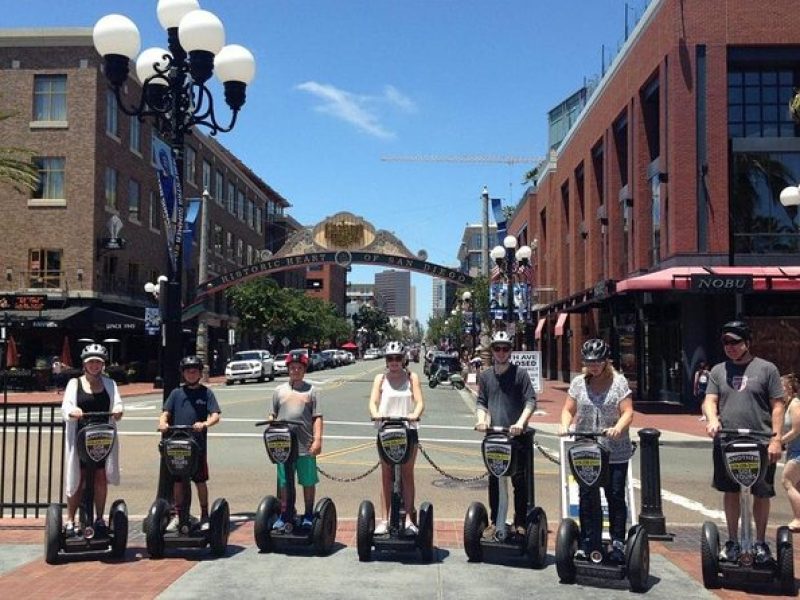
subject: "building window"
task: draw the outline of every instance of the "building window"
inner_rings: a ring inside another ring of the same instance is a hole
[[[160,232],[159,218],[160,210],[160,200],[156,197],[155,193],[151,191],[149,194],[149,226],[151,230]]]
[[[657,175],[650,179],[651,201],[651,218],[652,222],[651,239],[651,265],[658,265],[660,261],[661,225],[661,193],[660,195],[661,184]]]
[[[620,186],[623,187],[628,184],[628,136],[627,115],[623,115],[613,124],[613,134],[617,155],[617,165],[619,170]]]
[[[248,225],[251,229],[254,228],[255,204],[253,200],[247,200],[247,209],[246,216]]]
[[[187,183],[196,184],[196,153],[194,149],[187,145],[185,148],[184,163],[185,179]]]
[[[202,177],[203,187],[204,191],[211,193],[212,189],[212,184],[211,180],[212,174],[212,169],[211,165],[208,161],[204,160],[202,162]]]
[[[139,182],[131,178],[129,179],[128,192],[128,213],[129,219],[138,223],[140,220],[140,213],[141,209],[140,204],[140,187]]]
[[[34,100],[33,121],[67,121],[67,75],[34,75]]]
[[[225,240],[226,258],[229,260],[233,260],[234,252],[233,234],[228,230],[225,234]]]
[[[239,220],[244,220],[244,207],[246,200],[245,194],[242,190],[238,190],[237,194],[236,211],[236,215]]]
[[[242,239],[237,239],[236,250],[236,260],[237,264],[241,266],[243,264],[244,256],[244,243]]]
[[[230,214],[234,215],[236,212],[236,189],[233,183],[229,182],[228,184],[227,205],[227,209]]]
[[[27,287],[33,289],[60,289],[62,272],[61,270],[62,260],[62,250],[58,249],[38,249],[29,249],[29,251]]]
[[[33,160],[39,172],[39,182],[37,188],[32,197],[36,199],[65,199],[65,158],[61,157],[41,157]]]
[[[105,173],[105,204],[106,208],[115,211],[117,210],[117,171],[111,167],[107,167]]]
[[[214,198],[217,203],[221,206],[224,202],[224,179],[223,174],[221,170],[216,170],[214,193]]]
[[[127,290],[128,294],[132,296],[137,295],[142,288],[142,284],[140,280],[140,265],[132,262],[128,264],[128,271]]]
[[[116,138],[119,138],[118,104],[114,92],[109,89],[106,94],[106,133]]]
[[[734,66],[728,72],[728,127],[730,138],[749,137],[796,137],[796,127],[787,108],[796,87],[800,86],[800,79],[791,68],[774,65],[765,65],[752,64],[740,67]]]
[[[141,155],[141,123],[137,117],[131,116],[129,119],[130,126],[129,130],[130,132],[129,147],[132,152]]]
[[[214,251],[216,255],[222,256],[223,232],[222,226],[214,223],[213,230],[213,237]]]
[[[263,209],[259,207],[255,207],[255,226],[256,232],[260,234],[263,233]]]
[[[250,266],[253,262],[253,249],[252,245],[248,244],[247,243],[246,256],[246,264]]]

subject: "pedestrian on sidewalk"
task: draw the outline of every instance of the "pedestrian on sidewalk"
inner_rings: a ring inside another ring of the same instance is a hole
[[[532,462],[530,438],[525,439],[530,433],[523,434],[528,421],[536,408],[536,394],[527,371],[510,362],[512,344],[507,332],[499,331],[493,335],[491,343],[493,366],[482,371],[479,376],[478,396],[476,401],[477,411],[477,431],[484,431],[490,426],[508,427],[512,436],[512,443],[516,445],[515,452],[519,453],[516,472],[511,473],[514,501],[514,525],[515,533],[524,534],[526,522],[527,496],[524,465]],[[484,532],[484,537],[493,538],[497,529],[496,519],[499,500],[499,483],[497,477],[489,477],[490,524]]]
[[[786,408],[785,415],[784,432],[780,440],[786,449],[785,465],[782,474],[782,484],[788,498],[794,517],[788,524],[789,529],[794,533],[800,532],[800,385],[795,373],[785,374],[781,379],[784,388]]]
[[[696,369],[693,380],[693,393],[695,401],[695,409],[701,415],[699,421],[705,421],[705,417],[702,413],[702,407],[707,388],[708,380],[710,373],[707,362],[701,361]]]
[[[561,415],[560,434],[568,434],[574,419],[576,431],[605,431],[605,440],[610,456],[610,476],[607,485],[603,489],[608,506],[609,531],[612,542],[609,559],[622,565],[625,560],[624,546],[626,531],[627,507],[625,493],[628,463],[633,453],[629,430],[634,415],[631,392],[626,377],[614,369],[610,359],[610,349],[603,339],[590,339],[583,344],[581,351],[584,371],[572,380]],[[579,496],[579,513],[581,528],[581,543],[579,551],[585,558],[602,549],[602,513],[599,488],[580,487]]]
[[[737,562],[739,555],[738,529],[740,514],[740,486],[727,475],[719,435],[721,429],[749,429],[773,434],[768,446],[769,466],[763,479],[751,488],[753,499],[753,515],[756,527],[755,560],[757,564],[766,564],[772,560],[771,552],[765,538],[770,509],[770,500],[774,495],[774,480],[776,465],[782,452],[781,438],[784,422],[784,393],[777,368],[773,363],[754,356],[751,351],[752,337],[749,326],[741,321],[730,321],[722,327],[721,341],[727,360],[714,366],[711,370],[703,410],[707,419],[706,432],[713,440],[713,487],[722,492],[729,538],[720,554],[721,561]]]

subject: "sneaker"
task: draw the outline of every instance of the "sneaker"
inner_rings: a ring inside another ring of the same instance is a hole
[[[587,552],[581,547],[576,551],[574,555],[574,559],[581,560],[587,560],[588,556]]]
[[[208,518],[202,518],[200,522],[200,530],[203,531],[208,531],[210,528],[210,522]]]
[[[527,530],[525,526],[518,525],[513,528],[514,533],[518,536],[523,537],[527,534]]]
[[[188,520],[189,524],[189,526],[193,528],[200,524],[201,520],[194,516],[190,515]]]
[[[105,522],[103,518],[101,517],[96,519],[93,526],[96,534],[105,532],[107,527]]]
[[[178,530],[179,524],[179,517],[178,515],[174,515],[169,522],[166,528],[167,533],[168,532],[175,532]]]
[[[625,562],[624,544],[619,540],[614,540],[611,545],[611,549],[608,555],[608,560],[613,563],[620,564],[624,564]]]
[[[286,523],[281,515],[280,515],[274,523],[272,529],[275,530],[282,530],[286,527]]]
[[[720,553],[719,558],[721,561],[732,562],[737,562],[739,558],[740,552],[740,547],[738,543],[732,540],[728,540]]]
[[[772,561],[772,557],[771,552],[767,543],[765,542],[757,542],[754,544],[755,556],[755,563],[761,565],[766,564]]]
[[[302,520],[301,524],[301,528],[306,529],[311,529],[313,526],[313,516],[305,515]]]
[[[388,531],[388,523],[384,520],[382,520],[376,527],[374,531],[374,535],[383,535],[387,533]]]
[[[76,534],[74,524],[72,521],[67,521],[65,524],[65,533],[66,537],[74,537]]]
[[[408,535],[416,535],[418,532],[418,528],[415,524],[410,521],[406,521],[405,534]]]
[[[497,529],[495,524],[491,524],[485,529],[484,529],[482,537],[487,540],[491,540],[495,539]]]

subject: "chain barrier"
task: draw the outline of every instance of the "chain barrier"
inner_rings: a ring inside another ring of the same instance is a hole
[[[464,478],[453,475],[446,472],[433,461],[426,451],[421,443],[418,443],[418,447],[422,454],[434,469],[443,476],[449,479],[462,483],[470,483],[482,480],[489,476],[488,472],[472,477]]]
[[[554,464],[560,465],[560,458],[555,454],[549,450],[538,443],[538,441],[534,440],[534,445],[544,457]],[[631,441],[632,450],[631,459],[636,452],[638,445],[636,441]]]
[[[358,481],[365,478],[371,474],[380,466],[380,462],[379,462],[362,474],[352,477],[339,477],[328,473],[318,466],[317,467],[317,471],[324,477],[330,480],[341,483],[350,483]]]

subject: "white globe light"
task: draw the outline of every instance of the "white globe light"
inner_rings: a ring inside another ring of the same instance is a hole
[[[125,16],[117,14],[112,14],[102,17],[95,25],[93,31],[93,41],[96,49],[101,56],[112,54],[121,55],[132,59],[140,50],[140,35],[135,23]]]
[[[528,245],[524,245],[517,250],[516,255],[517,260],[529,260],[532,254],[532,250]]]
[[[497,245],[490,252],[490,257],[496,261],[505,258],[505,249],[501,246]]]
[[[151,282],[147,282],[144,286],[144,289],[146,293],[150,293],[151,294],[155,293],[157,289],[156,285]]]
[[[255,73],[255,60],[251,52],[240,45],[232,44],[223,47],[215,57],[214,62],[214,67],[216,75],[222,82],[233,81],[237,81],[248,84],[253,80]]]
[[[783,189],[780,194],[780,201],[783,206],[796,206],[800,205],[800,189],[796,186],[790,186]]]
[[[223,24],[213,13],[203,10],[195,10],[186,14],[180,21],[178,28],[178,35],[181,46],[188,52],[199,50],[207,51],[216,54],[224,47],[225,36]]]
[[[468,301],[471,299],[472,295],[470,291],[465,291],[462,295],[462,300],[467,301]]]
[[[139,80],[142,84],[151,76],[156,75],[156,71],[154,65],[158,64],[159,68],[163,70],[167,67],[167,62],[163,57],[170,54],[166,49],[156,47],[152,47],[143,51],[136,60],[136,73]],[[166,79],[158,78],[151,81],[150,84],[163,85],[167,85]]]
[[[503,246],[508,249],[512,249],[516,248],[517,244],[517,241],[515,236],[509,235],[505,237],[503,242]]]
[[[178,27],[181,19],[188,13],[194,10],[198,10],[200,7],[198,0],[159,0],[156,10],[159,22],[164,29],[166,29]]]

